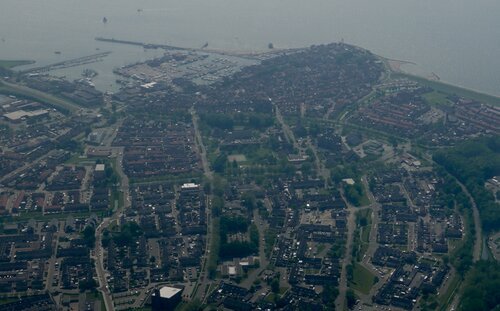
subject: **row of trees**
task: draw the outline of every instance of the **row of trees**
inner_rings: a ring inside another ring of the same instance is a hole
[[[466,186],[473,197],[480,211],[483,229],[488,232],[495,231],[500,229],[500,205],[495,202],[494,194],[485,188],[485,181],[495,176],[500,175],[500,136],[493,136],[495,137],[482,138],[464,143],[453,148],[436,152],[433,158],[436,162],[442,166]]]
[[[258,252],[259,234],[255,225],[250,226],[250,222],[246,218],[239,216],[220,216],[220,257],[228,259],[238,257],[245,257]],[[250,228],[250,240],[236,241],[228,242],[228,235],[239,233],[246,234]]]
[[[500,264],[496,261],[480,261],[474,265],[467,275],[464,284],[462,296],[460,305],[460,309],[465,311],[472,310],[476,311],[499,310],[500,306]]]
[[[210,113],[200,114],[201,121],[205,123],[211,127],[220,129],[225,130],[231,130],[238,125],[247,127],[259,130],[264,129],[273,125],[274,123],[274,119],[272,114],[254,113],[239,113],[230,115],[228,114]]]

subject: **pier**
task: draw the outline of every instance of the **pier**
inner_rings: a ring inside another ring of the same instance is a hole
[[[163,44],[158,44],[138,42],[134,41],[122,40],[111,38],[96,37],[95,40],[98,41],[112,43],[129,45],[140,46],[146,49],[156,49],[173,50],[193,52],[199,52],[230,56],[234,57],[238,57],[244,59],[262,61],[259,57],[254,56],[251,54],[245,54],[233,53],[222,51],[207,49],[208,45],[208,42],[203,45],[202,48],[186,48]]]
[[[112,53],[109,51],[107,52],[103,52],[82,57],[68,60],[51,64],[45,66],[37,67],[21,71],[22,74],[33,73],[41,73],[61,69],[79,66],[91,63],[102,61],[103,58],[107,56]]]
[[[96,37],[95,40],[97,41],[113,43],[130,45],[141,46],[146,49],[155,49],[176,50],[197,51],[197,49],[187,48],[178,47],[169,45],[161,44],[154,44],[138,42],[125,40],[120,40],[112,38],[108,38]]]

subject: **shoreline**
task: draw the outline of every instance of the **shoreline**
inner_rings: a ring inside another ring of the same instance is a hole
[[[412,65],[419,66],[415,62],[388,58],[374,54],[384,62],[391,75],[400,75],[409,79],[411,79],[424,84],[428,84],[432,87],[436,88],[436,91],[442,91],[440,88],[448,88],[453,89],[442,92],[460,95],[464,97],[468,97],[471,99],[476,99],[496,106],[500,106],[500,95],[492,94],[472,88],[464,86],[441,79],[435,72],[432,72],[428,75],[436,78],[434,79],[429,77],[416,74],[406,71],[401,67],[405,65]],[[477,99],[478,96],[482,99]]]
[[[37,62],[33,60],[16,60],[0,59],[0,68],[9,69],[14,69],[12,68],[28,65],[34,64]]]
[[[455,89],[447,92],[454,93],[461,90],[464,93],[468,93],[463,97],[479,97],[484,99],[482,100],[496,105],[500,105],[500,95],[492,94],[487,92],[464,86],[441,79],[435,72],[429,73],[429,76],[425,76],[416,74],[406,71],[402,68],[405,65],[410,65],[419,66],[415,62],[404,60],[389,58],[372,53],[385,64],[387,69],[391,74],[404,76],[410,79],[417,80],[423,83],[438,85],[444,88],[448,88]],[[217,54],[235,57],[258,59],[261,56],[290,52],[305,49],[309,47],[297,47],[293,48],[289,47],[282,48],[276,47],[272,49],[264,50],[227,50],[212,48],[190,48],[171,46],[163,46],[159,45],[156,47],[166,47],[176,49]],[[37,63],[33,60],[8,60],[0,59],[0,68],[12,69],[18,67]],[[110,43],[121,44],[150,45],[146,43],[129,41],[125,41],[112,39],[96,38],[97,41],[106,41]],[[370,50],[354,44],[346,43],[342,43],[360,49],[373,53]],[[334,43],[340,43],[342,42],[331,42]]]
[[[475,96],[485,97],[489,97],[491,99],[482,99],[484,100],[477,99],[480,101],[484,101],[487,103],[492,104],[496,106],[500,106],[500,96],[483,92],[476,89],[465,87],[458,84],[452,83],[445,80],[434,80],[427,77],[422,76],[415,74],[409,73],[405,71],[402,71],[393,73],[398,74],[410,79],[417,80],[417,82],[442,85],[440,86],[454,89],[461,90],[468,93],[473,93],[469,95],[463,95],[463,97],[468,97],[473,100]],[[448,91],[449,94],[457,93],[452,91]],[[441,91],[438,88],[437,91]],[[459,93],[455,95],[460,95]]]

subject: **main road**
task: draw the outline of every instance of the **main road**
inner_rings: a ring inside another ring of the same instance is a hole
[[[211,210],[211,197],[207,196],[207,206],[206,210],[207,218],[206,248],[202,259],[201,272],[191,298],[197,298],[202,302],[205,298],[205,291],[211,282],[208,277],[208,259],[210,255],[211,244],[212,242],[211,236],[212,236],[213,224]],[[203,169],[205,177],[209,180],[207,181],[212,183],[213,173],[210,168],[206,149],[202,139],[198,124],[198,117],[193,106],[190,110],[195,134],[195,141],[199,155],[201,159]]]
[[[103,219],[103,220],[96,229],[95,236],[96,234],[96,242],[92,257],[94,259],[95,263],[96,272],[99,284],[98,290],[102,293],[105,305],[107,311],[113,311],[115,310],[112,296],[107,282],[106,273],[104,266],[104,250],[102,244],[102,235],[106,228],[113,222],[118,220],[122,215],[124,211],[130,208],[129,185],[129,181],[127,176],[123,170],[123,147],[112,147],[113,154],[116,158],[115,172],[120,176],[120,191],[124,198],[122,206],[118,205],[111,216]]]

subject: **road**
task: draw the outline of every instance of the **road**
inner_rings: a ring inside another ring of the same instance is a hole
[[[369,206],[372,210],[372,223],[369,238],[369,245],[365,255],[366,255],[362,262],[362,264],[373,272],[371,265],[369,263],[370,259],[373,255],[378,247],[377,236],[378,225],[380,221],[379,216],[380,204],[378,203],[370,190],[369,185],[367,181],[366,176],[362,176],[361,180],[363,184],[368,198],[372,204]]]
[[[92,257],[95,262],[95,267],[99,285],[98,289],[102,294],[105,305],[107,311],[113,311],[115,310],[113,301],[109,287],[107,282],[106,275],[104,268],[104,260],[102,242],[102,234],[104,230],[109,224],[111,218],[106,218],[96,229],[96,244],[94,249],[94,253]]]
[[[213,177],[213,173],[210,169],[209,163],[207,157],[206,147],[204,146],[198,124],[198,117],[193,107],[192,109],[191,107],[190,112],[192,116],[192,121],[195,133],[195,139],[198,149],[202,163],[204,173],[206,177],[210,179]]]
[[[290,128],[286,123],[283,118],[278,107],[275,103],[273,103],[271,99],[269,99],[274,107],[275,108],[275,112],[276,118],[280,124],[288,142],[292,144],[297,151],[300,152],[300,148],[295,137],[293,132]]]
[[[308,147],[312,150],[315,160],[316,169],[322,177],[325,183],[325,187],[326,189],[328,185],[328,181],[330,180],[330,172],[325,166],[323,162],[320,158],[318,154],[316,146],[313,144],[310,137],[307,138],[307,143]]]
[[[476,232],[473,251],[473,261],[476,262],[480,260],[481,256],[483,240],[482,235],[482,226],[480,218],[480,214],[475,201],[471,195],[466,187],[457,179],[457,182],[463,191],[469,199],[472,207],[474,226]]]
[[[208,259],[210,255],[212,230],[212,224],[213,224],[211,212],[211,196],[207,196],[207,206],[206,210],[207,216],[207,225],[206,246],[204,254],[202,259],[201,272],[196,284],[197,288],[193,292],[192,299],[197,298],[203,301],[206,299],[205,294],[205,289],[211,284],[211,280],[208,277]],[[198,121],[198,117],[194,108],[190,108],[190,112],[192,116],[192,121],[195,133],[195,142],[200,156],[205,177],[211,182],[213,177],[213,173],[210,168],[209,162],[207,156],[206,148],[203,142],[199,128]]]
[[[259,268],[253,270],[249,273],[247,278],[239,285],[248,289],[252,286],[254,282],[262,272],[268,267],[269,261],[265,253],[265,242],[264,238],[267,227],[265,223],[261,218],[259,214],[258,209],[254,209],[253,214],[253,219],[259,232],[259,239],[260,237],[259,246],[259,258],[260,264]]]
[[[360,209],[351,206],[348,203],[348,210],[347,208],[349,214],[347,220],[347,226],[348,230],[344,257],[343,255],[341,274],[338,288],[339,290],[339,294],[335,302],[336,310],[343,310],[345,305],[345,299],[348,286],[347,277],[347,266],[351,263],[353,238],[354,232],[356,228],[355,217],[355,212]]]
[[[59,241],[59,231],[54,234],[54,238],[55,242],[54,249],[52,255],[48,261],[48,270],[46,280],[46,285],[45,289],[50,292],[52,288],[53,276],[55,268],[55,264],[57,261],[57,253]]]
[[[24,171],[38,163],[47,158],[55,152],[51,151],[37,159],[22,166],[12,171],[5,175],[0,178],[0,183],[14,176],[19,173]]]
[[[110,217],[103,219],[103,220],[96,229],[96,244],[92,256],[95,262],[95,267],[99,284],[98,290],[102,293],[105,305],[107,311],[113,311],[115,310],[112,297],[109,288],[106,277],[106,272],[104,268],[104,250],[102,246],[102,236],[105,229],[113,222],[118,220],[122,215],[124,211],[131,207],[129,192],[129,180],[123,170],[123,147],[113,147],[113,155],[116,156],[116,163],[115,170],[120,178],[120,191],[124,198],[122,206],[118,206]]]
[[[368,248],[364,257],[360,264],[382,280],[372,288],[372,293],[376,292],[380,286],[384,283],[383,279],[370,263],[370,259],[373,255],[378,247],[377,238],[377,229],[379,221],[379,217],[378,217],[380,206],[375,199],[369,188],[366,176],[362,176],[361,180],[364,186],[367,196],[371,203],[368,205],[360,207],[356,207],[349,205],[347,210],[349,213],[347,221],[347,230],[348,228],[346,247],[344,256],[339,284],[339,296],[337,297],[336,304],[337,310],[343,310],[345,305],[345,296],[348,288],[347,273],[347,266],[352,262],[352,253],[354,233],[356,229],[356,212],[368,209],[372,209],[372,224],[369,239],[369,243]],[[371,295],[365,295],[361,298],[366,303],[371,303]]]

